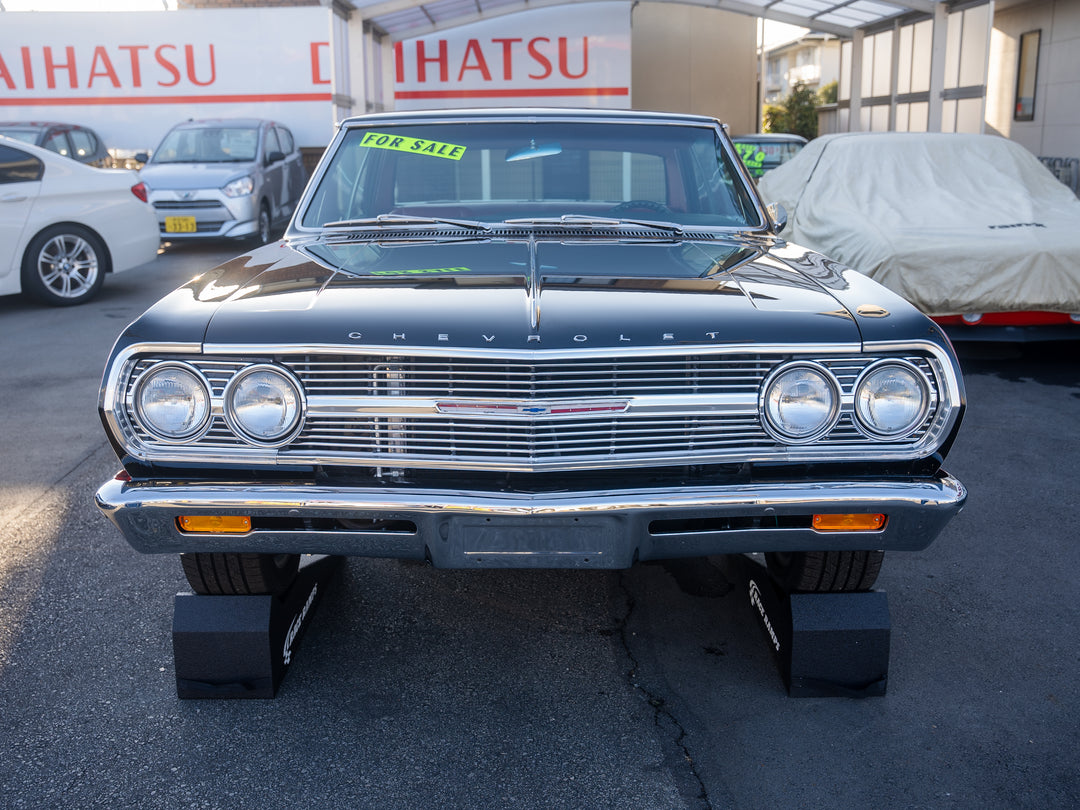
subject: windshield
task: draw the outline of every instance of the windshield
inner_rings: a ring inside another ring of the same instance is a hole
[[[482,222],[553,219],[573,224],[601,218],[711,227],[753,227],[761,224],[750,194],[728,160],[715,129],[705,126],[595,123],[501,122],[390,125],[350,130],[341,141],[300,220],[306,228],[351,221],[368,224],[378,216],[388,221],[427,217]]]
[[[255,160],[258,147],[258,128],[248,127],[201,127],[177,129],[168,133],[153,157],[153,163],[201,163],[224,162],[250,162]]]

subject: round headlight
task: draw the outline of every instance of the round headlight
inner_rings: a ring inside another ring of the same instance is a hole
[[[868,433],[879,438],[898,438],[911,433],[923,422],[929,407],[929,386],[924,375],[915,367],[899,361],[884,361],[868,368],[857,382],[855,390],[855,411],[859,425]]]
[[[208,422],[210,413],[210,397],[209,388],[204,378],[193,367],[176,363],[162,363],[151,369],[139,380],[134,398],[135,406],[139,420],[146,429],[157,437],[169,441],[179,441],[189,439],[199,433]]]
[[[299,384],[283,370],[273,366],[261,365],[247,368],[235,376],[225,390],[225,409],[226,419],[231,428],[245,438],[255,443],[266,444],[281,442],[289,437],[299,425],[303,410],[303,403]]]
[[[840,392],[838,383],[828,370],[815,364],[800,363],[781,368],[768,379],[764,387],[761,402],[766,427],[775,438],[786,443],[800,443],[812,441],[827,433],[836,423],[840,409]]]

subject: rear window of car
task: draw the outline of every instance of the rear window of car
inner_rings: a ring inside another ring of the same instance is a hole
[[[44,173],[44,163],[34,156],[15,148],[0,144],[0,184],[39,181]]]
[[[63,156],[70,156],[70,146],[66,134],[62,131],[57,130],[49,133],[42,145],[45,148]]]
[[[78,129],[74,129],[69,131],[68,135],[74,152],[74,156],[79,159],[86,159],[92,156],[97,152],[98,146],[96,138],[89,131]]]
[[[758,213],[713,128],[700,126],[666,126],[578,122],[508,122],[504,121],[390,126],[350,130],[340,142],[300,220],[308,227],[387,214],[467,218],[485,221],[577,214],[585,216],[618,216],[632,206],[637,217],[685,224],[744,227],[759,224]]]

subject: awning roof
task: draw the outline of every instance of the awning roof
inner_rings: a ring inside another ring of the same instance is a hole
[[[913,11],[933,13],[935,5],[946,0],[653,0],[657,2],[673,2],[721,9],[796,25],[845,37],[851,37],[856,29],[867,27]],[[378,29],[396,40],[406,39],[461,25],[510,13],[551,6],[568,5],[578,2],[628,2],[628,0],[347,0],[342,4],[354,8]]]

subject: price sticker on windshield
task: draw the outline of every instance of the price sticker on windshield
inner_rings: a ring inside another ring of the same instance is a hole
[[[380,148],[453,160],[460,160],[465,153],[466,147],[452,144],[422,139],[368,132],[359,144],[363,147]]]

